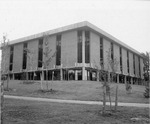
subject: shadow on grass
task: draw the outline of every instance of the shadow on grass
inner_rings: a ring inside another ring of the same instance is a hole
[[[52,89],[47,89],[49,90],[45,89],[39,89],[34,91],[35,94],[48,95],[52,94],[55,95],[60,95],[71,94],[69,92],[63,91]]]
[[[35,81],[21,81],[20,84],[34,84],[38,82]]]

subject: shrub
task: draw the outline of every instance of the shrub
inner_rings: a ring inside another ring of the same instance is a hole
[[[146,98],[150,98],[150,91],[149,82],[145,87],[144,97]]]
[[[126,87],[126,91],[129,93],[131,93],[132,87],[130,83],[128,82],[127,81]]]

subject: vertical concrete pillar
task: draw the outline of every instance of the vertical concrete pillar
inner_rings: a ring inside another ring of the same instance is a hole
[[[61,67],[60,72],[60,79],[62,82],[63,78],[63,72]]]
[[[126,74],[124,78],[126,79],[124,79],[125,83],[126,86],[127,82],[127,77]]]
[[[131,77],[131,85],[133,85],[133,77]]]
[[[75,70],[75,80],[78,80],[78,72],[79,71]]]
[[[119,83],[119,74],[117,74],[117,83]]]
[[[112,81],[110,79],[110,72],[108,72],[108,82]]]
[[[85,31],[82,31],[82,80],[85,80]]]
[[[41,79],[43,82],[44,78],[44,74],[43,69],[41,75],[40,81]],[[31,76],[30,75],[30,77],[31,77]],[[30,80],[31,80],[31,79],[30,78]]]

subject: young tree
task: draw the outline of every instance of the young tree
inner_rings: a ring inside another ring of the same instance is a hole
[[[146,54],[144,53],[142,53],[142,55],[144,58],[143,62],[144,64],[144,75],[143,73],[144,77],[145,83],[145,88],[146,88],[144,93],[144,97],[149,98],[150,96],[150,86],[149,88],[150,84],[150,53],[146,52]]]
[[[45,50],[43,51],[44,59],[42,62],[43,64],[42,68],[45,69],[46,69],[46,82],[47,92],[49,90],[48,81],[48,68],[52,60],[56,55],[56,52],[52,53],[53,52],[51,48],[50,50],[48,43],[49,44],[48,38],[50,37],[46,34],[44,34],[43,38],[44,36],[44,40],[45,44],[44,42],[45,46]],[[41,82],[42,85],[43,80],[41,77],[42,81]],[[53,79],[53,73],[52,75],[52,81]],[[51,89],[52,91],[52,86]]]
[[[34,70],[33,67],[35,63],[35,58],[36,60],[35,56],[36,58],[35,54],[35,50],[29,50],[28,48],[26,49],[27,53],[28,65],[27,72],[29,70],[33,71],[33,81],[34,83],[35,71],[32,70]],[[28,81],[28,76],[26,76],[26,77]]]
[[[111,53],[112,52],[110,48],[107,54],[108,68],[109,71],[111,71],[111,77],[113,82],[115,77],[116,79],[117,74],[115,73],[117,73],[119,61],[118,62],[117,57],[113,56],[112,58]],[[116,88],[115,101],[115,112],[117,110],[118,102],[118,84],[116,84]]]
[[[97,73],[100,73],[101,78],[100,76],[99,79],[100,80],[102,81],[103,95],[103,107],[102,112],[104,116],[106,112],[106,95],[109,95],[110,107],[110,111],[111,109],[111,101],[110,92],[110,88],[108,80],[108,70],[104,70],[104,64],[102,63],[100,63],[100,67],[98,66],[97,65],[95,61],[94,60],[95,66],[96,70],[97,68]],[[101,70],[100,68],[101,66]]]
[[[5,34],[3,37],[3,39],[0,44],[1,46],[0,45],[0,49],[2,52],[1,60],[2,58],[1,63],[1,69],[0,67],[1,71],[0,69],[1,75],[2,76],[0,76],[2,80],[1,82],[0,80],[1,91],[0,93],[1,97],[1,101],[0,99],[1,103],[1,111],[0,109],[1,117],[1,124],[3,124],[3,110],[4,96],[4,80],[5,80],[4,78],[6,77],[3,77],[7,75],[7,91],[9,87],[8,88],[9,80],[9,71],[8,73],[9,69],[9,58],[8,60],[9,56],[9,50],[8,52],[9,43],[7,38]]]
[[[149,76],[150,68],[150,53],[146,52],[146,54],[144,53],[142,53],[142,55],[144,59],[143,61],[144,65],[144,78],[146,82],[149,82],[150,78]]]

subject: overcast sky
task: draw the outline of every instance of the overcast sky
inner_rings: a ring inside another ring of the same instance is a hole
[[[0,0],[0,39],[2,39],[3,33],[7,33],[9,39],[11,40],[20,38],[26,36],[57,28],[71,24],[83,21],[88,21],[93,24],[125,43],[137,50],[137,51],[142,52],[150,51],[150,2],[145,0],[146,1],[140,1],[114,0],[73,0]]]

